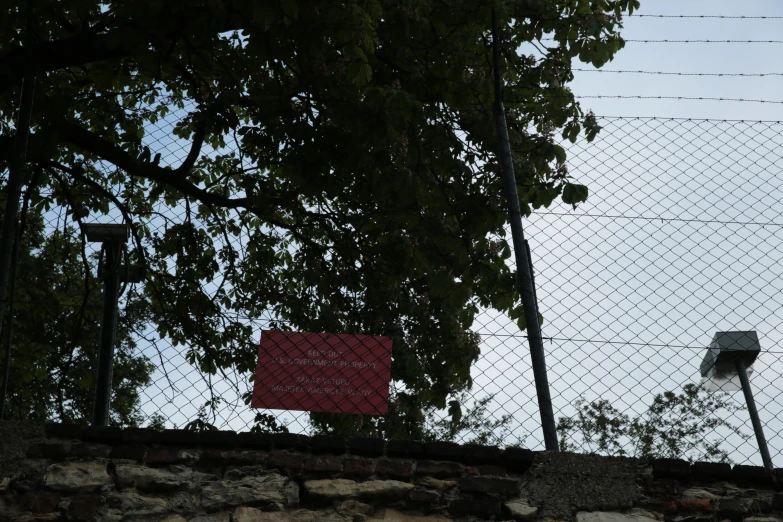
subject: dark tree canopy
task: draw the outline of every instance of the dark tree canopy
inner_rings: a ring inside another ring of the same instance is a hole
[[[245,319],[271,313],[283,329],[390,335],[394,340],[392,377],[404,385],[385,419],[317,417],[321,429],[420,437],[422,410],[446,407],[448,399],[471,386],[470,366],[479,356],[478,338],[469,331],[479,307],[491,307],[523,320],[504,237],[505,207],[498,172],[492,112],[491,8],[498,7],[504,64],[504,95],[520,196],[526,213],[561,196],[570,204],[584,199],[586,191],[570,183],[558,134],[573,139],[583,130],[590,139],[598,130],[594,119],[583,111],[569,89],[572,58],[601,67],[624,45],[618,33],[622,14],[639,7],[638,0],[472,0],[468,1],[396,0],[226,0],[7,2],[0,21],[0,168],[8,167],[22,78],[28,69],[38,77],[28,161],[30,176],[37,175],[30,202],[36,208],[67,207],[75,221],[91,220],[118,211],[133,225],[133,259],[148,269],[137,310],[207,373],[231,366],[251,373],[257,340]],[[176,119],[175,136],[188,152],[178,159],[148,137],[155,124]]]
[[[746,408],[736,402],[725,392],[711,392],[697,384],[685,384],[681,391],[657,393],[646,411],[631,417],[619,411],[608,400],[600,399],[589,403],[582,397],[575,402],[576,412],[575,416],[559,418],[557,427],[562,451],[575,451],[642,458],[686,458],[692,461],[708,461],[731,462],[727,448],[727,435],[734,435],[740,440],[749,438],[733,420],[733,415]]]

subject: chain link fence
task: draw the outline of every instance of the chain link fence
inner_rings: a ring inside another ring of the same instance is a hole
[[[523,222],[532,252],[553,405],[559,423],[561,443],[566,449],[638,456],[651,448],[644,434],[670,446],[657,448],[659,453],[676,451],[690,458],[728,459],[737,463],[762,464],[741,393],[722,394],[716,399],[691,386],[701,383],[699,367],[715,331],[756,330],[762,348],[751,380],[774,463],[783,467],[782,335],[783,239],[783,144],[782,123],[641,118],[598,118],[602,130],[593,142],[566,143],[570,175],[591,189],[587,202],[574,208],[559,202],[535,212]],[[311,416],[304,411],[252,410],[246,402],[252,388],[252,371],[232,365],[214,372],[199,365],[185,345],[151,324],[122,322],[140,289],[130,283],[121,297],[118,360],[124,374],[142,374],[138,400],[130,399],[116,422],[172,428],[208,426],[245,432],[260,421],[270,428],[312,434]],[[544,449],[527,340],[515,321],[493,310],[482,310],[472,328],[480,340],[480,357],[471,370],[471,391],[454,397],[462,422],[449,426],[456,416],[452,408],[428,412],[431,437]],[[87,315],[100,313],[100,284],[96,278],[91,285],[71,274],[52,281],[49,295],[24,278],[25,265],[46,254],[45,238],[68,237],[72,208],[45,208],[39,240],[20,260],[20,293],[17,297],[17,335],[36,339],[35,314],[57,302],[46,328],[58,346],[34,346],[51,354],[50,370],[24,367],[23,358],[14,356],[9,404],[10,416],[33,416],[34,412],[17,410],[26,385],[46,378],[55,383],[56,406],[40,415],[90,409],[87,375],[96,362],[69,334]],[[162,119],[144,138],[153,150],[161,152],[161,164],[175,165],[187,155],[187,147],[171,135],[174,119]],[[277,316],[238,317],[255,338],[284,324]],[[166,228],[168,220],[191,212],[186,206],[159,204],[152,227]],[[100,245],[85,244],[84,254],[76,251],[66,254],[93,273]],[[134,392],[115,382],[115,403],[120,395]],[[109,218],[122,223],[121,213],[107,209]],[[391,398],[404,389],[392,381]],[[80,380],[72,377],[76,366],[83,367]],[[240,237],[240,250],[250,244]]]

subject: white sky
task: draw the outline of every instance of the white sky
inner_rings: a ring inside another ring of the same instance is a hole
[[[613,61],[604,66],[603,70],[636,70],[693,73],[783,73],[783,44],[667,43],[641,43],[629,42]],[[572,90],[579,95],[668,96],[760,99],[783,101],[783,77],[689,77],[576,72]],[[783,19],[754,20],[632,17],[625,17],[622,34],[626,39],[645,40],[783,40]],[[783,120],[783,104],[771,104],[705,101],[585,99],[582,106],[591,109],[600,116],[644,116],[760,120]],[[783,3],[779,0],[751,0],[744,2],[720,0],[642,0],[640,14],[750,16],[783,16]],[[575,63],[575,67],[588,68],[593,66]]]
[[[536,214],[525,224],[533,253],[545,336],[674,345],[661,347],[564,341],[547,343],[550,386],[556,414],[573,414],[572,401],[581,394],[589,400],[607,399],[627,414],[642,413],[655,394],[699,380],[698,366],[705,347],[716,330],[757,329],[763,350],[752,382],[774,463],[783,466],[783,409],[780,383],[783,329],[780,304],[782,239],[780,227],[693,222],[697,220],[783,223],[781,200],[781,125],[642,120],[600,120],[605,129],[594,144],[578,143],[568,151],[571,174],[591,189],[589,201],[574,212],[562,205]],[[783,73],[783,43],[629,43],[603,70],[634,70],[688,73]],[[656,96],[760,99],[783,102],[783,76],[729,77],[622,74],[577,71],[571,88],[579,96]],[[522,444],[534,448],[543,447],[525,343],[516,339],[491,338],[476,371],[478,388],[497,394],[496,400],[521,423],[517,436],[531,435]],[[584,99],[581,105],[601,116],[783,121],[783,104],[692,100]],[[758,20],[627,17],[623,37],[635,40],[782,40],[783,19]],[[783,16],[783,1],[748,2],[647,0],[640,14],[752,16]],[[747,443],[731,436],[726,445],[735,461],[761,464],[753,437]],[[501,318],[488,322],[485,332],[512,331],[513,326]],[[745,411],[730,420],[753,434]],[[603,214],[639,217],[643,219],[589,217]],[[483,379],[479,374],[495,370],[502,376]],[[593,69],[588,65],[575,63],[574,68]]]

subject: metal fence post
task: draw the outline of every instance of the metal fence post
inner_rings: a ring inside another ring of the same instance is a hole
[[[114,355],[116,339],[116,328],[120,282],[120,274],[118,269],[121,255],[121,242],[114,240],[110,240],[103,244],[107,253],[105,269],[102,275],[104,282],[103,299],[95,391],[95,398],[92,423],[93,426],[107,426],[109,418]]]
[[[745,362],[738,356],[735,360],[735,364],[740,380],[753,427],[759,450],[761,454],[764,466],[770,475],[775,479],[775,473],[759,416],[748,378]]]
[[[494,61],[495,100],[493,107],[494,117],[499,144],[499,161],[501,166],[504,189],[507,201],[518,276],[517,280],[521,299],[523,304],[535,383],[546,450],[559,451],[555,422],[546,370],[544,346],[538,316],[538,307],[531,270],[531,264],[523,231],[517,187],[503,105],[501,100],[500,77],[500,60],[497,29],[497,10],[493,8],[492,22]]]
[[[13,155],[9,169],[9,174],[5,207],[3,219],[2,232],[0,236],[0,333],[2,333],[2,319],[4,315],[9,279],[9,273],[16,250],[17,224],[19,200],[24,179],[24,169],[32,112],[36,80],[35,76],[29,75],[24,78],[21,97],[19,115],[17,121]],[[0,397],[0,420],[4,413],[10,361],[10,342],[6,349],[3,385]]]

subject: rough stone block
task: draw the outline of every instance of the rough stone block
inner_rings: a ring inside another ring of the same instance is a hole
[[[685,500],[681,500],[677,502],[677,509],[680,511],[692,512],[697,511],[713,511],[713,507],[710,500],[700,499],[687,499]]]
[[[211,430],[199,433],[199,438],[201,446],[213,447],[234,448],[237,437],[237,433],[233,431],[223,431]]]
[[[271,450],[272,446],[272,434],[266,433],[256,433],[244,432],[238,434],[235,442],[238,447],[245,448]]]
[[[122,442],[122,429],[114,426],[90,426],[85,428],[82,433],[82,439],[86,441],[110,444],[118,444]]]
[[[136,444],[145,445],[157,443],[158,439],[159,431],[149,428],[124,428],[122,435],[122,442],[126,444]]]
[[[691,467],[691,472],[694,479],[696,480],[708,482],[717,481],[730,480],[731,476],[731,465],[727,463],[701,462],[696,462]]]
[[[122,445],[111,448],[110,457],[114,459],[125,459],[139,461],[143,461],[147,449],[143,446],[135,445]]]
[[[473,465],[484,464],[493,464],[499,462],[501,454],[500,448],[496,447],[471,444],[467,444],[462,446],[463,459],[465,463]]]
[[[346,500],[337,502],[334,506],[337,512],[342,515],[348,517],[351,522],[355,520],[360,520],[364,521],[365,517],[373,513],[377,509],[373,506],[356,500]]]
[[[459,482],[460,492],[478,493],[495,496],[502,498],[513,498],[519,495],[520,491],[520,484],[516,479],[493,477],[478,477],[471,476],[463,477]]]
[[[345,475],[364,477],[368,476],[374,473],[374,461],[370,459],[358,457],[343,457],[343,471]]]
[[[202,505],[206,511],[212,512],[232,507],[243,506],[263,506],[278,505],[286,507],[296,506],[299,501],[299,488],[296,482],[276,473],[270,473],[265,475],[250,477],[237,481],[222,481],[204,485],[202,489]]]
[[[223,480],[239,480],[249,476],[257,476],[265,474],[267,471],[264,466],[241,466],[239,467],[233,467],[226,470],[223,476]]]
[[[67,493],[86,493],[97,492],[104,486],[112,482],[104,464],[88,462],[76,462],[64,464],[55,464],[48,467],[43,479],[43,486],[47,489]]]
[[[682,492],[679,482],[675,480],[655,480],[646,484],[643,490],[647,496],[667,498],[679,496]]]
[[[376,473],[383,476],[400,479],[410,479],[412,472],[412,461],[408,460],[394,459],[378,459],[376,462]]]
[[[324,454],[342,455],[346,453],[347,445],[345,437],[321,435],[316,435],[310,438],[311,444],[311,449],[313,453]]]
[[[652,464],[653,472],[656,479],[663,478],[670,478],[685,481],[690,480],[690,464],[686,461],[682,459],[662,458],[653,459]]]
[[[439,514],[433,513],[423,514],[406,512],[406,514],[395,509],[387,508],[381,510],[374,515],[372,519],[367,520],[367,522],[452,522],[453,519]]]
[[[524,472],[530,468],[534,461],[535,455],[531,450],[522,448],[506,448],[502,454],[501,459],[504,465],[509,469],[518,472]]]
[[[311,511],[303,509],[287,512],[267,512],[251,507],[238,507],[234,512],[232,520],[235,522],[353,522],[354,518],[330,511]],[[365,520],[365,517],[355,519],[358,520]]]
[[[503,511],[506,516],[513,520],[531,522],[535,520],[538,514],[539,510],[537,507],[530,505],[527,499],[521,499],[521,498],[506,502],[503,506]]]
[[[735,465],[732,470],[732,480],[739,485],[753,484],[756,485],[771,485],[773,481],[771,476],[763,466]]]
[[[379,456],[383,455],[385,444],[384,438],[352,438],[348,440],[348,450],[352,455],[371,456]]]
[[[748,509],[748,502],[740,499],[724,498],[718,502],[718,509],[721,516],[732,519],[744,516]]]
[[[656,519],[636,514],[627,514],[612,512],[603,512],[597,511],[595,512],[578,512],[576,515],[576,521],[579,522],[656,522]]]
[[[208,449],[203,451],[199,457],[198,464],[204,466],[248,465],[258,465],[265,464],[269,453],[264,451],[246,450],[230,450]]]
[[[276,433],[271,435],[272,441],[275,449],[294,449],[305,450],[309,447],[310,438],[304,435],[288,433]]]
[[[457,499],[450,502],[448,508],[450,513],[456,516],[471,515],[483,517],[497,516],[501,514],[501,502],[496,500],[483,500],[461,499]]]
[[[682,497],[685,499],[718,500],[720,496],[701,488],[690,488],[682,492]]]
[[[194,446],[199,444],[200,440],[200,436],[199,432],[181,429],[166,429],[158,433],[158,442],[161,444],[183,446]]]
[[[79,520],[88,520],[93,518],[99,509],[101,505],[100,497],[96,496],[90,496],[80,495],[71,498],[70,504],[68,508],[68,512],[69,518]]]
[[[34,458],[44,458],[56,460],[64,459],[68,453],[68,446],[63,442],[45,442],[41,443],[37,443],[30,446],[27,451],[27,457]]]
[[[632,459],[560,452],[537,452],[534,465],[524,478],[525,482],[525,496],[534,504],[540,506],[542,517],[560,517],[559,513],[568,513],[574,508],[580,511],[619,511],[632,508],[640,500],[641,494],[639,483],[640,474],[644,472],[638,460]]]
[[[452,477],[461,476],[464,471],[465,467],[463,464],[455,462],[422,461],[416,463],[416,475],[428,475],[436,477]]]
[[[750,507],[750,511],[754,513],[769,513],[776,510],[772,506],[772,498],[757,498],[753,499]]]
[[[391,480],[375,480],[358,483],[352,480],[344,479],[335,479],[331,480],[309,480],[304,483],[305,490],[311,497],[324,500],[341,500],[354,498],[373,499],[400,500],[405,498],[414,487],[412,484]]]
[[[401,440],[389,440],[386,446],[386,451],[388,456],[398,456],[416,458],[422,457],[424,454],[424,447],[423,443],[419,441]]]
[[[418,504],[434,504],[438,502],[440,498],[440,494],[438,492],[430,490],[419,488],[415,488],[409,495],[409,501]]]
[[[49,513],[55,510],[61,498],[61,494],[54,492],[43,492],[38,491],[24,493],[19,500],[19,511],[28,511],[34,513]]]
[[[503,476],[507,475],[506,469],[503,466],[494,464],[485,464],[478,467],[479,474],[482,475]]]
[[[457,486],[457,480],[442,480],[427,476],[416,479],[416,485],[424,487],[429,489],[433,489],[441,492],[445,492]]]
[[[178,448],[167,447],[148,448],[145,457],[145,464],[152,466],[162,466],[183,463],[189,460],[189,455]]]
[[[221,512],[207,515],[203,515],[192,518],[187,522],[231,522],[231,517],[230,512]],[[235,522],[241,522],[241,519],[236,519]],[[257,522],[252,519],[249,519],[253,522]],[[267,513],[268,516],[273,514]],[[248,509],[253,509],[251,508],[245,508]]]
[[[401,500],[407,497],[410,492],[414,489],[413,485],[409,483],[392,480],[372,480],[364,482],[358,484],[358,498],[366,500]]]
[[[52,423],[47,423],[45,426],[46,435],[50,438],[71,439],[81,439],[82,436],[83,426],[74,424]]]
[[[122,489],[129,488],[134,488],[144,492],[157,493],[183,489],[188,487],[194,476],[193,472],[188,470],[187,472],[179,473],[167,469],[153,468],[143,466],[131,465],[117,465],[115,471],[117,482],[117,486]]]
[[[304,467],[305,471],[320,472],[339,472],[342,468],[342,458],[336,455],[310,455],[305,461]]]
[[[70,456],[79,459],[84,459],[107,458],[112,447],[103,444],[87,443],[74,443],[71,449]]]
[[[432,459],[447,460],[460,460],[462,457],[462,448],[458,443],[439,441],[425,443],[424,448],[424,452],[427,457]]]
[[[292,453],[285,451],[274,451],[269,454],[267,462],[267,467],[272,468],[283,469],[297,471],[301,470],[303,465],[303,455],[296,453]]]
[[[168,507],[165,499],[154,497],[147,497],[139,494],[133,491],[113,493],[107,496],[106,503],[108,507],[121,513],[122,518],[126,520],[142,520],[154,517],[160,517],[168,512]]]

